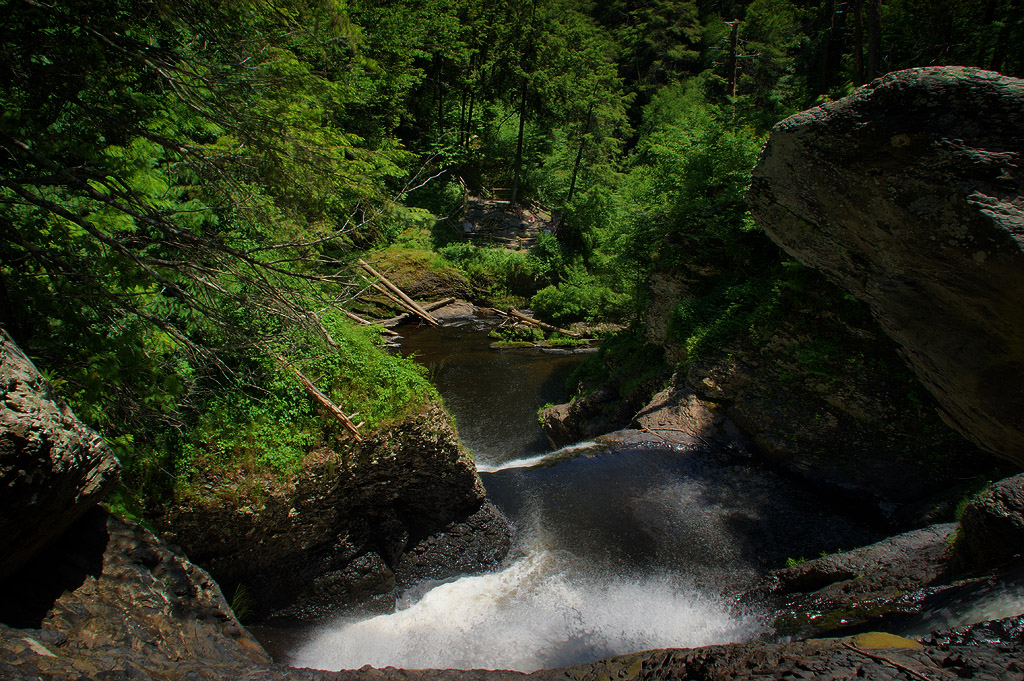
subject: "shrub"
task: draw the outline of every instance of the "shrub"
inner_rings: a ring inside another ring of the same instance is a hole
[[[118,450],[125,468],[124,483],[117,505],[136,516],[168,500],[171,495],[191,492],[192,485],[206,473],[242,474],[250,478],[265,476],[287,476],[300,471],[304,459],[317,445],[338,446],[346,436],[342,425],[322,411],[292,373],[267,354],[239,359],[232,379],[208,387],[194,403],[194,413],[177,429],[155,429],[127,442]],[[386,353],[380,346],[379,333],[368,327],[356,327],[339,315],[327,313],[320,317],[338,347],[334,348],[306,331],[293,331],[276,351],[294,361],[294,365],[347,414],[358,412],[364,434],[398,421],[438,396],[424,375],[426,370],[407,358]]]
[[[467,275],[478,293],[493,301],[506,302],[511,298],[526,299],[549,282],[552,275],[550,265],[532,253],[496,248],[480,247],[464,242],[442,247],[438,252],[443,258],[456,266]]]
[[[558,323],[566,323],[576,321],[593,321],[622,316],[628,302],[627,297],[600,283],[598,279],[578,266],[570,266],[566,271],[562,281],[556,286],[549,286],[536,293],[531,300],[531,306],[538,315]]]

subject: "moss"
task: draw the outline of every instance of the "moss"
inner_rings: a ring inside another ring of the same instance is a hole
[[[852,640],[853,644],[863,649],[874,650],[903,648],[904,649],[922,649],[924,646],[918,641],[893,634],[884,632],[868,632],[855,636]]]

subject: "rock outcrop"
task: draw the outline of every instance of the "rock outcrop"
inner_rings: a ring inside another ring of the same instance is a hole
[[[941,587],[957,582],[949,544],[956,530],[956,523],[943,523],[904,533],[852,551],[831,554],[771,573],[753,594],[770,602],[769,611],[775,612],[773,627],[776,636],[810,638],[886,628],[892,618],[916,615],[925,609],[921,601]]]
[[[756,168],[749,196],[752,212],[768,234],[794,257],[817,269],[867,303],[883,329],[894,340],[922,383],[934,394],[948,421],[970,441],[1024,466],[1024,144],[1024,81],[961,66],[907,70],[887,75],[846,98],[790,117],[776,126]]]
[[[270,665],[269,657],[238,623],[212,578],[142,527],[114,518],[96,504],[118,481],[119,463],[97,434],[86,427],[54,393],[52,387],[6,334],[0,334],[0,368],[4,392],[0,408],[0,566],[0,676],[5,679],[72,678],[238,678],[255,665]]]
[[[57,396],[36,368],[5,332],[0,329],[0,376],[2,380],[0,399],[0,580],[18,569],[34,553],[52,541],[117,485],[120,467],[116,457],[99,436],[76,419],[70,408]]]
[[[22,571],[0,585],[0,676],[6,679],[33,678],[105,678],[206,679],[237,678],[248,669],[271,666],[270,658],[235,618],[210,576],[142,527],[118,519],[96,507],[70,529],[64,540],[37,554]]]
[[[967,566],[986,569],[997,568],[1024,555],[1024,474],[998,481],[966,505],[961,520],[961,533],[958,554]]]
[[[324,449],[310,453],[299,476],[291,481],[261,480],[257,490],[221,477],[199,486],[198,492],[167,511],[159,524],[166,539],[182,547],[191,559],[208,570],[230,595],[241,588],[253,598],[257,616],[277,615],[314,620],[345,606],[389,610],[395,605],[396,589],[421,578],[444,578],[493,566],[508,552],[511,532],[503,516],[488,504],[470,455],[459,443],[448,416],[435,404],[345,453]]]

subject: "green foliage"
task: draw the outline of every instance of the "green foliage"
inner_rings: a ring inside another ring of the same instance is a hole
[[[173,462],[175,477],[187,484],[191,477],[209,470],[243,470],[250,475],[268,471],[281,476],[297,473],[310,450],[321,444],[333,447],[345,438],[345,431],[339,423],[321,412],[321,408],[309,397],[294,374],[267,357],[248,367],[254,377],[229,386],[200,405],[200,412],[187,437],[182,439],[179,457]],[[327,346],[309,335],[292,337],[289,350],[296,368],[313,381],[324,394],[347,413],[358,413],[367,433],[398,421],[438,396],[425,377],[425,370],[411,360],[379,351],[379,335],[371,329],[354,325],[330,314],[322,319],[337,347]]]
[[[957,522],[961,521],[965,510],[968,505],[974,501],[980,498],[991,485],[993,481],[983,474],[975,477],[968,486],[966,491],[962,497],[957,503],[954,509],[954,517]]]
[[[544,249],[538,255],[531,252],[513,251],[502,248],[479,247],[464,241],[440,248],[438,252],[443,258],[460,269],[470,280],[477,294],[496,304],[515,303],[527,299],[554,276],[550,254]]]
[[[691,360],[718,350],[729,340],[741,335],[763,336],[771,331],[788,311],[805,300],[807,279],[816,276],[793,261],[787,261],[760,273],[752,272],[748,278],[737,277],[713,279],[691,297],[685,298],[677,304],[670,319],[670,331],[672,339],[686,350],[687,358]]]
[[[663,89],[647,109],[645,120],[645,134],[635,151],[630,185],[631,203],[639,208],[630,217],[628,230],[622,237],[622,245],[632,247],[629,257],[642,261],[663,260],[662,264],[699,261],[708,264],[722,265],[755,255],[748,246],[746,234],[757,230],[746,210],[745,191],[764,137],[748,126],[733,127],[727,113],[706,102],[699,82]]]
[[[515,324],[513,325],[504,325],[493,330],[489,334],[490,337],[496,339],[501,343],[522,343],[528,345],[532,345],[533,343],[544,339],[544,332],[539,328],[525,324]]]
[[[578,264],[565,268],[558,286],[551,285],[537,292],[531,299],[531,306],[541,318],[548,319],[560,324],[576,321],[593,321],[618,318],[622,316],[626,303],[625,296],[602,284]]]
[[[569,388],[578,392],[589,392],[604,384],[616,385],[621,396],[629,396],[640,387],[665,378],[670,373],[664,357],[664,349],[650,343],[636,330],[628,330],[604,339],[597,353],[588,356],[573,372],[567,381]]]
[[[241,582],[236,587],[231,599],[230,607],[235,616],[239,621],[244,622],[253,614],[256,606],[256,600]]]

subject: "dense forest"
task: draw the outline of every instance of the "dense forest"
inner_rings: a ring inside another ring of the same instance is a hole
[[[765,324],[793,297],[807,294],[806,271],[783,258],[748,216],[744,196],[751,169],[771,125],[796,111],[838,97],[890,70],[932,64],[973,65],[1018,76],[1024,73],[1024,10],[1015,0],[752,0],[499,0],[232,0],[225,2],[146,0],[3,0],[0,112],[0,321],[80,415],[115,446],[126,469],[123,510],[137,513],[177,492],[203,466],[292,473],[312,446],[344,439],[342,427],[325,422],[286,366],[298,366],[372,431],[436,397],[414,363],[381,351],[378,331],[354,326],[343,314],[365,291],[352,264],[390,249],[420,250],[431,267],[456,269],[474,281],[481,301],[529,305],[549,322],[637,320],[652,271],[693,271],[697,296],[676,309],[674,333],[692,356],[708,349],[724,334]],[[457,225],[467,192],[483,193],[507,187],[513,204],[543,205],[559,217],[561,228],[528,251],[483,248],[464,242]]]

